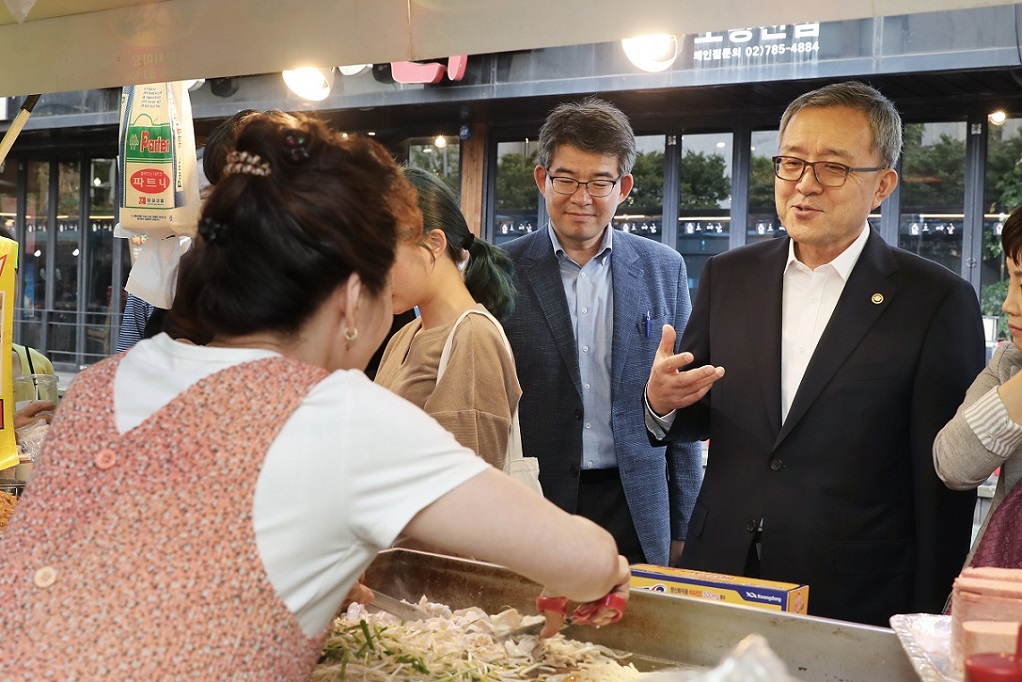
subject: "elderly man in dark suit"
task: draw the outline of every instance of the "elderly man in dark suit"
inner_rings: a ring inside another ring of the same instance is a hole
[[[647,385],[650,433],[673,442],[711,438],[705,479],[690,525],[682,566],[808,584],[810,614],[884,626],[895,613],[940,612],[969,546],[975,494],[946,490],[932,468],[932,445],[936,434],[951,417],[984,361],[984,338],[976,293],[968,283],[941,266],[886,244],[866,218],[894,189],[899,178],[894,168],[901,149],[901,120],[891,101],[862,83],[840,83],[805,94],[791,104],[780,121],[779,156],[774,157],[776,209],[789,236],[723,253],[706,263],[691,319],[675,355],[675,331],[666,327]]]
[[[683,329],[690,311],[686,269],[680,254],[665,245],[613,229],[610,223],[618,205],[628,196],[634,182],[630,172],[636,156],[635,137],[626,117],[612,104],[592,98],[556,107],[541,129],[535,178],[550,216],[550,226],[509,243],[505,248],[514,261],[518,297],[514,314],[502,323],[514,350],[521,387],[520,417],[524,454],[539,457],[543,494],[563,509],[592,519],[615,535],[621,553],[633,561],[665,565],[679,558],[701,477],[701,448],[694,444],[651,445],[645,431],[642,397],[648,367],[657,348],[659,328],[666,323]]]

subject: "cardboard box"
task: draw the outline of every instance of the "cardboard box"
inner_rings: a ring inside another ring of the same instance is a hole
[[[809,586],[685,569],[664,567],[646,564],[636,564],[631,567],[631,588],[645,589],[670,595],[684,596],[800,614],[807,614]]]

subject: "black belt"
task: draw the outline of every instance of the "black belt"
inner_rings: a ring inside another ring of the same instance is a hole
[[[581,469],[579,472],[579,478],[581,482],[598,482],[607,481],[619,478],[619,468],[613,466],[612,468],[594,469]]]

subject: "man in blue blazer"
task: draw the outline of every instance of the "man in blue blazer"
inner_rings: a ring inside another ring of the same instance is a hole
[[[787,237],[736,249],[710,259],[703,272],[693,313],[676,355],[674,331],[666,327],[646,392],[654,418],[650,432],[674,442],[710,438],[706,477],[692,517],[681,565],[697,569],[809,584],[809,614],[885,626],[893,613],[940,612],[969,549],[975,494],[948,490],[934,473],[932,450],[933,438],[954,413],[984,362],[984,341],[978,300],[970,284],[945,268],[885,243],[866,218],[894,190],[899,176],[894,169],[901,147],[901,119],[891,102],[862,83],[839,83],[805,94],[790,105],[781,121],[774,197]]]
[[[697,444],[650,445],[644,425],[643,389],[663,324],[684,328],[691,308],[683,258],[669,247],[612,228],[611,219],[632,188],[636,143],[626,116],[611,104],[594,98],[556,107],[541,129],[535,178],[551,219],[549,227],[520,238],[505,247],[514,262],[518,295],[514,312],[503,324],[513,349],[523,393],[519,406],[524,455],[538,457],[544,495],[565,510],[591,519],[614,534],[620,552],[632,561],[668,565],[680,556],[693,504],[701,481],[701,447]]]

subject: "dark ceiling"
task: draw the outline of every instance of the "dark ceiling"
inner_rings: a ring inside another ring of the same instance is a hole
[[[840,79],[814,79],[661,89],[601,92],[600,96],[617,104],[629,116],[638,134],[662,133],[666,131],[713,130],[727,129],[741,123],[766,129],[776,124],[786,105],[797,96],[820,85]],[[572,95],[556,94],[507,98],[482,98],[470,101],[450,101],[316,112],[329,119],[338,130],[374,131],[383,143],[394,145],[409,138],[431,136],[440,132],[456,135],[461,124],[481,122],[510,136],[535,134],[550,109]],[[960,120],[970,115],[979,117],[1001,107],[1011,116],[1022,116],[1022,69],[1001,68],[872,76],[865,79],[895,102],[906,121]],[[60,150],[65,141],[75,140],[76,146],[91,139],[98,146],[108,147],[114,143],[109,125],[23,131],[18,147],[24,150]],[[195,136],[199,143],[222,118],[196,119]]]
[[[775,125],[787,104],[800,94],[836,79],[818,79],[598,93],[602,97],[615,103],[629,116],[638,133],[679,127],[683,129],[708,129],[730,127],[741,120],[755,127]],[[864,79],[893,100],[906,120],[960,119],[971,114],[984,115],[997,108],[1004,108],[1009,114],[1022,115],[1022,69],[999,69],[875,76]],[[383,140],[428,134],[445,128],[453,134],[461,123],[485,121],[493,128],[536,130],[550,110],[567,97],[563,94],[542,96],[431,103],[324,112],[339,128],[349,130],[374,130]]]

